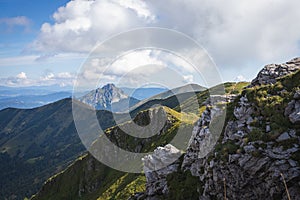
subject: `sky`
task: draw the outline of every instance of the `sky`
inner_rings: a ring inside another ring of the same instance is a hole
[[[169,51],[154,49],[133,49],[129,52],[124,52],[116,58],[109,54],[110,60],[115,59],[112,64],[107,62],[107,58],[102,58],[89,59],[90,54],[106,41],[111,41],[111,45],[122,45],[112,41],[118,35],[131,30],[149,27],[157,27],[177,31],[184,34],[203,48],[205,55],[199,65],[204,66],[208,58],[212,60],[216,67],[222,81],[251,81],[264,65],[272,63],[282,63],[300,55],[300,13],[297,9],[300,5],[300,0],[264,0],[243,1],[231,0],[224,1],[218,0],[153,0],[149,1],[135,0],[76,0],[72,1],[60,0],[0,0],[0,85],[19,87],[57,84],[61,86],[71,86],[80,78],[87,80],[98,80],[97,84],[102,85],[106,82],[117,82],[122,80],[121,86],[137,87],[149,82],[159,86],[158,82],[169,78],[170,88],[187,83],[194,83],[205,84],[205,77],[201,79],[191,68],[191,64],[183,59],[181,52],[186,51],[191,55],[196,54],[195,50],[185,44],[177,45],[175,55]],[[135,43],[139,38],[132,37],[123,39],[124,43]],[[164,39],[163,43],[169,48],[177,42]],[[162,36],[156,35],[154,41],[162,40]],[[89,65],[89,70],[83,71],[85,65]],[[162,77],[159,81],[152,78]]]

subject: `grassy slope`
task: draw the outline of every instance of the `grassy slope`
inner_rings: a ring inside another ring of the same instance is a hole
[[[72,106],[71,99],[66,99],[41,107],[27,110],[19,109],[5,109],[0,112],[0,143],[1,147],[0,160],[0,183],[1,187],[0,192],[0,197],[7,197],[16,195],[18,199],[22,199],[26,196],[30,196],[37,191],[48,177],[64,168],[85,150],[78,136],[74,124],[71,110]],[[106,111],[98,111],[98,119],[102,122],[102,126],[106,128],[114,125],[110,112]]]
[[[131,174],[118,171],[110,168],[97,161],[89,154],[78,159],[64,171],[49,179],[42,189],[41,192],[32,198],[33,200],[70,199],[126,199],[136,192],[141,192],[145,190],[145,176],[138,174]],[[168,143],[173,138],[177,131],[176,131],[181,121],[180,119],[186,119],[181,123],[184,123],[189,131],[190,132],[196,119],[194,116],[187,117],[187,115],[181,114],[169,108],[164,107],[171,125],[162,135],[152,137],[143,147],[141,151],[153,151],[158,145],[162,146]],[[107,130],[106,134],[111,140],[121,146],[123,145],[126,150],[134,151],[134,148],[142,142],[141,140],[135,140],[126,134],[121,132],[121,128],[116,126]],[[144,120],[141,115],[137,115],[135,121]],[[116,136],[112,133],[119,134]],[[78,191],[82,191],[80,195]]]

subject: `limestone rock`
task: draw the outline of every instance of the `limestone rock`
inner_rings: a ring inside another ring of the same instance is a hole
[[[146,194],[148,197],[148,199],[155,199],[156,194],[157,195],[164,195],[168,193],[167,181],[166,180],[167,175],[178,170],[179,164],[177,160],[180,157],[181,153],[180,151],[170,144],[168,144],[164,147],[158,147],[154,152],[152,155],[148,155],[143,158],[144,168],[144,170],[147,182],[146,187]]]
[[[300,58],[295,58],[288,62],[281,64],[274,64],[266,65],[258,74],[256,78],[252,81],[250,86],[253,86],[267,84],[272,84],[276,83],[276,79],[296,71],[300,69]]]

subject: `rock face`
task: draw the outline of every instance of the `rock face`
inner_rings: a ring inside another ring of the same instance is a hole
[[[118,88],[113,84],[108,84],[100,88],[98,88],[95,90],[90,91],[89,93],[78,99],[82,102],[89,105],[98,110],[100,109],[105,110],[111,110],[116,112],[123,111],[124,111],[124,107],[128,109],[128,105],[131,106],[139,102],[137,99],[130,97],[126,94],[120,89]]]
[[[177,160],[174,164],[173,162],[178,159],[181,154],[181,152],[173,146],[169,144],[164,147],[158,147],[154,152],[154,154],[150,155],[147,156],[143,158],[144,168],[144,170],[147,182],[146,187],[146,191],[147,199],[156,199],[156,196],[161,195],[166,195],[168,192],[167,181],[166,179],[168,174],[177,171],[179,166],[179,162]]]
[[[223,115],[224,109],[216,106],[217,104],[229,102],[233,100],[234,96],[227,97],[225,96],[220,96],[218,97],[211,97],[205,102],[206,106],[206,110],[202,114],[196,125],[193,130],[191,138],[189,142],[187,151],[184,157],[183,164],[182,163],[183,168],[189,168],[192,174],[193,175],[197,175],[198,167],[199,167],[197,162],[193,162],[205,156],[213,149],[216,142],[219,137],[220,130],[214,130],[209,126],[212,120]]]
[[[275,83],[277,78],[281,77],[296,71],[300,69],[300,58],[295,58],[290,61],[282,64],[273,64],[267,65],[260,71],[255,79],[251,82],[251,86],[261,85],[266,84],[273,84]]]

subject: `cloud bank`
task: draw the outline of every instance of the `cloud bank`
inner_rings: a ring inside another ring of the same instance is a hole
[[[44,23],[41,28],[39,37],[33,44],[34,48],[40,51],[53,52],[89,52],[95,44],[104,40],[110,37],[114,34],[133,28],[148,26],[153,26],[164,27],[178,30],[189,35],[195,39],[206,48],[215,60],[225,66],[237,66],[241,64],[250,63],[254,60],[263,62],[287,60],[299,53],[300,29],[300,24],[296,22],[300,19],[300,13],[298,9],[300,5],[300,1],[296,0],[287,1],[283,0],[274,1],[270,0],[261,1],[257,0],[249,1],[238,1],[230,0],[226,1],[212,0],[189,0],[185,1],[175,0],[166,0],[162,1],[158,0],[147,1],[135,0],[125,0],[117,1],[99,0],[87,1],[75,0],[70,2],[65,6],[58,9],[53,15],[54,24]]]

